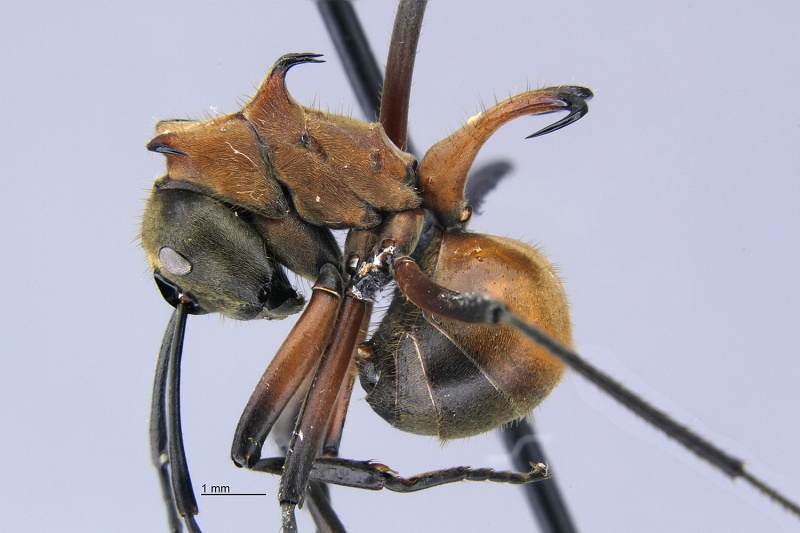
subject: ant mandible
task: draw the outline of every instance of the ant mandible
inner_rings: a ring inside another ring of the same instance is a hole
[[[547,259],[534,248],[514,240],[466,231],[472,211],[464,200],[467,175],[482,144],[502,125],[517,117],[566,110],[568,115],[530,137],[553,132],[583,117],[592,92],[582,87],[564,86],[527,91],[492,106],[429,150],[419,163],[406,150],[406,118],[413,60],[425,2],[403,2],[398,13],[379,124],[368,124],[301,106],[286,92],[285,75],[294,64],[319,62],[318,54],[287,54],[278,60],[253,99],[239,112],[202,122],[162,121],[148,149],[167,155],[167,174],[156,183],[143,216],[142,241],[161,293],[177,309],[168,325],[157,366],[151,426],[153,457],[159,468],[174,530],[180,527],[172,501],[190,530],[199,530],[194,519],[197,510],[183,448],[179,412],[179,366],[186,315],[216,312],[238,319],[282,318],[300,311],[305,303],[287,280],[284,268],[315,281],[311,298],[293,330],[258,383],[236,429],[231,456],[237,465],[282,474],[279,494],[284,530],[295,531],[294,510],[310,487],[310,501],[325,504],[315,493],[315,482],[330,482],[365,488],[419,489],[465,478],[524,483],[547,477],[542,464],[523,474],[456,468],[405,481],[381,465],[335,459],[356,371],[372,408],[398,429],[445,439],[472,436],[525,416],[557,385],[566,363],[641,416],[731,476],[740,476],[798,515],[798,507],[751,476],[740,462],[676,423],[583,361],[571,349],[570,321],[563,289]],[[261,447],[272,428],[298,390],[305,398],[283,460],[261,459]],[[394,300],[373,337],[364,343],[372,300],[393,280],[398,285]],[[349,228],[343,254],[329,230]]]

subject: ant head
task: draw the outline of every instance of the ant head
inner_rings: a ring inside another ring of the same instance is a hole
[[[231,318],[246,320],[257,318],[280,319],[301,310],[305,301],[290,284],[283,269],[271,255],[268,244],[249,222],[249,214],[181,183],[163,179],[157,182],[147,202],[143,216],[141,240],[160,290],[166,301],[174,306],[183,301],[191,304],[188,310],[189,314],[220,313]]]

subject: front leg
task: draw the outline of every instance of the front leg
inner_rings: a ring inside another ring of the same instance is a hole
[[[347,295],[344,301],[330,342],[322,358],[300,412],[288,450],[279,489],[279,499],[281,506],[284,532],[296,531],[294,509],[301,502],[309,480],[309,475],[326,435],[326,431],[340,390],[344,386],[347,370],[351,363],[353,352],[359,333],[366,306],[362,301]]]
[[[243,412],[236,429],[231,454],[233,461],[239,466],[250,466],[260,459],[261,449],[268,434],[279,417],[306,377],[312,373],[328,342],[339,310],[343,285],[341,277],[337,269],[328,263],[321,270],[310,301],[300,318],[259,381]]]

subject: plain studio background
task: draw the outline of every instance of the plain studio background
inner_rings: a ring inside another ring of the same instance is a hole
[[[417,60],[410,127],[415,144],[424,150],[494,99],[544,84],[584,84],[597,91],[589,115],[574,126],[537,140],[523,139],[553,117],[519,120],[501,130],[484,149],[479,160],[510,159],[517,169],[490,198],[471,228],[539,243],[560,268],[572,306],[576,346],[582,354],[749,464],[753,470],[796,500],[800,497],[800,356],[800,246],[800,104],[799,6],[795,3],[465,3],[431,2]],[[261,2],[133,5],[6,3],[0,27],[2,193],[2,366],[0,530],[7,531],[165,531],[166,522],[155,471],[150,465],[147,436],[151,381],[160,338],[171,311],[152,282],[136,237],[144,198],[154,179],[164,172],[164,157],[144,150],[159,118],[198,118],[237,110],[280,54],[298,50],[326,53],[327,64],[298,66],[287,76],[290,91],[299,102],[361,116],[314,4]],[[578,525],[589,531],[798,531],[800,523],[740,482],[734,484],[569,374],[535,414],[552,466]],[[183,381],[184,430],[192,479],[199,494],[201,485],[229,485],[234,492],[262,492],[268,497],[198,497],[204,531],[278,531],[277,478],[236,469],[228,457],[233,430],[252,388],[294,321],[238,323],[213,316],[189,319]],[[532,519],[518,488],[486,484],[460,484],[408,495],[333,488],[334,505],[352,531],[507,531],[532,529]],[[496,433],[441,445],[436,439],[399,433],[370,411],[356,387],[342,449],[344,457],[380,460],[406,475],[454,465],[510,467]],[[379,58],[385,58],[395,3],[357,4]],[[301,512],[301,528],[311,532],[308,514]]]

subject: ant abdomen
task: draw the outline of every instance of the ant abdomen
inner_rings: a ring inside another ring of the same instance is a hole
[[[563,365],[538,345],[510,327],[460,322],[425,313],[397,292],[383,320],[371,340],[360,347],[358,360],[361,382],[367,393],[367,400],[374,410],[392,425],[404,431],[447,439],[468,437],[488,431],[508,422],[525,416],[548,395],[562,377]],[[461,293],[480,293],[507,304],[512,311],[566,345],[571,345],[571,329],[565,293],[553,268],[544,255],[531,246],[508,238],[462,231],[438,231],[419,260],[420,267],[439,284]]]

